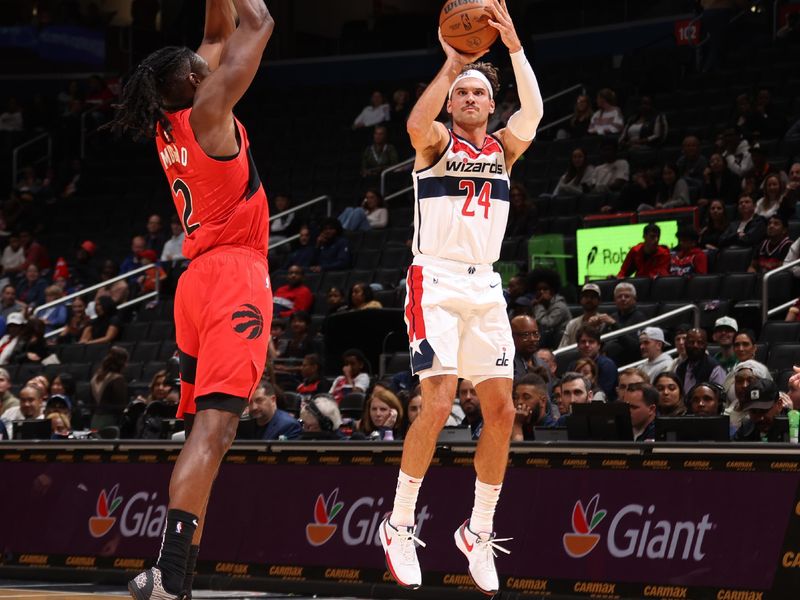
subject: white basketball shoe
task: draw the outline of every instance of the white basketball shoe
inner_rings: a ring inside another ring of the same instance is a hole
[[[467,557],[469,565],[468,571],[477,587],[486,595],[493,596],[499,591],[499,582],[494,560],[496,556],[495,549],[510,555],[509,550],[498,545],[497,542],[509,541],[514,538],[495,538],[496,534],[477,534],[471,531],[468,526],[470,520],[466,520],[454,533],[454,538],[457,548]]]
[[[415,536],[415,527],[396,526],[391,525],[387,516],[382,522],[379,527],[381,543],[385,552],[386,566],[399,585],[413,589],[420,587],[421,583],[421,572],[416,553],[416,543],[424,547],[425,543]]]

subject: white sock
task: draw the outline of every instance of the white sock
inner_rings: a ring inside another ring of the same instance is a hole
[[[484,533],[491,534],[493,531],[493,519],[502,486],[502,484],[495,485],[483,483],[476,478],[475,487],[475,500],[469,524],[469,529],[474,533]]]
[[[390,523],[395,527],[400,526],[413,527],[415,524],[415,518],[414,513],[418,495],[423,479],[411,477],[399,470],[398,480],[392,513],[390,517]]]

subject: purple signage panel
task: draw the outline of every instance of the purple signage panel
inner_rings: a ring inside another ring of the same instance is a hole
[[[513,554],[498,557],[498,569],[503,577],[654,583],[683,586],[770,589],[779,564],[789,518],[793,514],[800,473],[760,472],[535,469],[510,468],[495,523],[499,536],[515,538],[506,545]],[[336,568],[384,569],[377,529],[393,498],[397,468],[393,466],[254,464],[225,464],[217,481],[210,505],[201,556],[204,561]],[[7,515],[0,542],[6,557],[30,553],[116,557],[155,557],[163,528],[171,464],[63,464],[23,462],[2,464],[3,478],[11,493],[0,494],[0,514]],[[464,572],[464,560],[453,545],[452,533],[470,514],[475,473],[470,468],[450,466],[431,469],[418,503],[418,536],[429,544],[418,553],[425,572]]]

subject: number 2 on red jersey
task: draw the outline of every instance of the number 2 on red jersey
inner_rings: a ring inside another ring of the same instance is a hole
[[[176,197],[180,194],[184,200],[184,209],[181,218],[184,230],[186,235],[189,236],[200,227],[200,223],[196,223],[190,224],[190,220],[192,216],[193,211],[191,191],[186,183],[182,179],[178,178],[173,182],[172,189]]]
[[[469,209],[475,194],[475,183],[471,180],[459,180],[459,190],[466,190],[466,197],[461,212],[463,216],[474,217],[476,211]],[[491,204],[490,200],[491,196],[491,182],[484,182],[478,194],[477,205],[484,207],[483,218],[489,219],[489,211]]]

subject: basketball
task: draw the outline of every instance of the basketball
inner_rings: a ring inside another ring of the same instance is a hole
[[[498,30],[488,24],[490,14],[485,7],[485,0],[447,0],[440,13],[439,24],[444,40],[454,48],[460,52],[471,54],[477,53],[490,47],[499,35]]]

